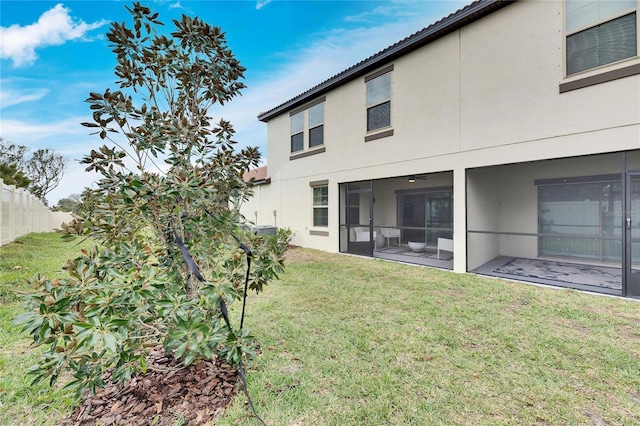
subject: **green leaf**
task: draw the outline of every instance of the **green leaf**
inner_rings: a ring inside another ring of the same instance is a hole
[[[126,327],[129,325],[129,321],[128,319],[120,318],[113,318],[115,319],[111,319],[109,322],[110,327]]]
[[[116,352],[117,348],[117,340],[116,338],[113,334],[106,332],[103,335],[103,341],[105,349],[106,349],[112,352]]]
[[[146,358],[144,356],[140,356],[139,364],[140,366],[140,370],[143,372],[141,373],[146,373],[148,367]]]
[[[11,320],[12,324],[17,325],[23,324],[26,323],[33,321],[33,319],[37,317],[34,313],[30,312],[29,313],[25,313],[17,316]]]

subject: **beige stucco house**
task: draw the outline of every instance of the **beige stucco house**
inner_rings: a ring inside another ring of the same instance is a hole
[[[518,1],[480,0],[383,50],[257,117],[268,125],[268,178],[256,187],[257,197],[242,210],[255,224],[289,227],[295,232],[294,244],[334,252],[343,252],[497,276],[627,296],[640,296],[640,58],[638,54],[639,2],[632,0],[610,1]]]

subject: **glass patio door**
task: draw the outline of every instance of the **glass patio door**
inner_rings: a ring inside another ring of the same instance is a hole
[[[450,239],[453,238],[453,198],[451,192],[435,192],[428,194],[427,205],[427,243],[431,245],[437,245],[437,241],[439,237]]]
[[[626,286],[626,292],[628,296],[640,297],[640,171],[636,172],[626,172],[626,197],[624,217],[626,239],[627,243],[625,248],[626,254],[626,266],[625,270]]]
[[[425,192],[412,192],[399,194],[398,201],[398,215],[402,233],[402,243],[406,244],[409,241],[426,242],[428,246],[436,247],[438,238],[452,238],[453,220],[453,204],[452,191],[431,191],[425,190]]]
[[[400,195],[398,204],[399,210],[399,215],[401,230],[401,242],[406,245],[409,241],[422,242],[428,242],[426,238],[426,209],[427,205],[426,200],[427,198],[426,193],[409,193]]]

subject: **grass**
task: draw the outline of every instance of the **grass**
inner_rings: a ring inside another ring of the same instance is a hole
[[[245,323],[261,343],[260,355],[251,363],[248,373],[249,389],[257,410],[269,425],[579,425],[640,425],[640,303],[634,301],[546,288],[475,276],[296,248],[288,253],[288,268],[281,280],[270,285],[263,294],[250,296]],[[17,337],[17,331],[8,320],[18,312],[19,304],[9,302],[0,307],[0,418],[3,424],[56,424],[74,402],[44,386],[31,389],[23,375],[32,355],[25,353],[27,339]],[[241,393],[216,425],[258,424],[246,414],[246,398]],[[54,237],[41,235],[42,240],[23,239],[22,250],[30,253],[40,267],[39,257],[52,257]],[[20,277],[5,278],[6,265],[13,264],[3,246],[0,285],[11,288]],[[32,266],[21,260],[24,269],[6,274],[24,273]]]
[[[262,343],[262,352],[248,373],[249,387],[259,413],[269,425],[522,425],[640,425],[640,306],[638,302],[529,285],[367,259],[297,249],[289,253],[289,268],[283,279],[249,301],[246,323]],[[244,415],[246,398],[240,396],[217,425],[231,425]]]
[[[62,242],[58,233],[33,233],[19,239],[15,242],[0,248],[0,425],[10,425],[59,424],[61,420],[77,403],[71,392],[64,391],[59,388],[52,389],[46,384],[31,386],[31,377],[24,376],[30,366],[36,363],[41,351],[29,349],[30,340],[25,336],[20,334],[20,328],[11,323],[11,319],[23,312],[22,303],[15,291],[29,290],[24,280],[38,272],[51,277],[64,275],[62,268],[68,259],[74,257],[82,247],[89,247],[88,242],[77,246],[75,242]]]

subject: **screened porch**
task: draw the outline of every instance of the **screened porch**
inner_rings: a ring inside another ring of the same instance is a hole
[[[453,265],[452,237],[453,233],[453,205],[452,172],[430,174],[422,174],[383,179],[344,183],[340,185],[340,252],[450,269]]]
[[[480,168],[467,171],[467,270],[487,275],[617,295],[640,295],[640,150],[635,151]]]

